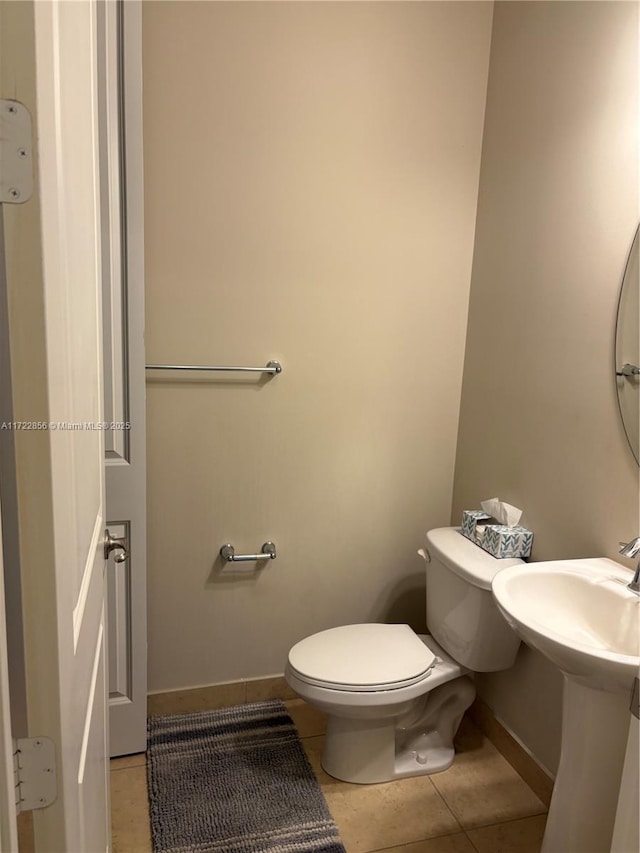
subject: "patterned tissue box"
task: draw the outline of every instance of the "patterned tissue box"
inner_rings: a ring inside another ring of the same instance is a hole
[[[496,558],[527,558],[531,554],[533,539],[533,533],[524,527],[500,525],[490,516],[482,510],[463,511],[461,533]],[[478,538],[477,529],[478,524],[484,525],[484,534]]]
[[[480,545],[487,552],[498,558],[528,558],[531,554],[533,539],[533,533],[522,526],[487,525]]]
[[[476,533],[476,527],[478,523],[485,523],[492,520],[488,514],[481,510],[468,510],[463,511],[461,529],[462,534],[473,541],[474,543],[478,544]]]

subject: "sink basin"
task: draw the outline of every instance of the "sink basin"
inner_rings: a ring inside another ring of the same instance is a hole
[[[493,595],[501,611],[511,626],[527,644],[537,649],[573,679],[592,687],[612,691],[630,691],[640,666],[640,597],[626,588],[633,575],[615,561],[603,558],[591,559],[542,562],[506,568],[496,574],[492,586]]]
[[[542,853],[588,853],[610,850],[630,717],[629,709],[634,679],[640,667],[640,597],[626,588],[633,574],[611,559],[598,558],[534,563],[501,569],[492,582],[492,592],[499,608],[515,632],[530,646],[535,648],[558,666],[564,675],[562,738],[561,754],[542,846]]]

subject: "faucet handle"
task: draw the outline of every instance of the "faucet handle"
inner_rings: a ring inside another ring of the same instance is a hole
[[[621,542],[619,544],[619,553],[624,556],[632,558],[640,554],[640,537],[636,537],[636,538],[627,543]]]

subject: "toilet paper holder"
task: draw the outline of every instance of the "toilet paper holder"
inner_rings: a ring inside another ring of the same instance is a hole
[[[222,546],[219,553],[223,560],[227,562],[240,562],[257,561],[267,559],[275,559],[277,555],[276,552],[276,545],[269,541],[262,544],[261,554],[236,554],[234,546],[229,543]]]

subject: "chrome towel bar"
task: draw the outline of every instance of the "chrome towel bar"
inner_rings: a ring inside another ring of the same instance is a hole
[[[282,366],[278,361],[272,360],[263,367],[222,366],[179,365],[170,365],[150,364],[146,365],[146,370],[175,370],[198,371],[248,372],[252,372],[267,373],[273,375],[278,374],[282,372]]]
[[[262,546],[261,553],[255,554],[236,555],[233,544],[226,544],[222,546],[219,552],[224,561],[231,562],[240,562],[257,561],[267,559],[276,559],[276,545],[272,542],[265,542]]]

